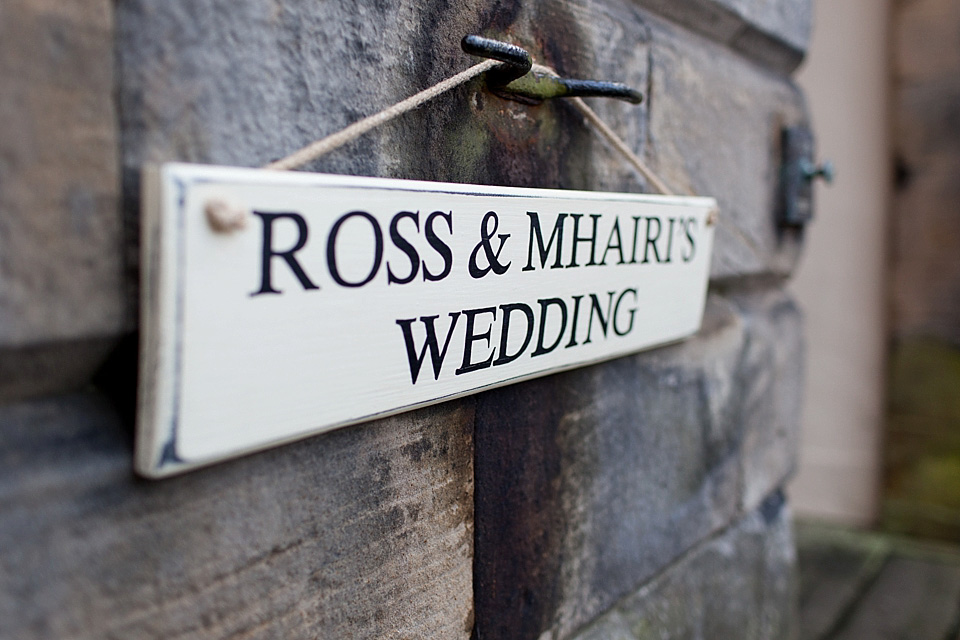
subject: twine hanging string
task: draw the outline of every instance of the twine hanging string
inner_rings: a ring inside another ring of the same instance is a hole
[[[661,195],[676,195],[627,145],[606,123],[601,120],[597,113],[592,110],[580,97],[574,97],[569,100],[581,113],[589,123],[595,126],[600,134],[610,142],[613,146]]]
[[[486,60],[463,71],[377,113],[358,121],[335,133],[316,141],[281,159],[265,165],[264,169],[279,170],[290,170],[304,165],[356,139],[373,129],[441,95],[502,64],[494,60]],[[675,194],[628,146],[581,98],[574,97],[569,99],[572,104],[583,116],[653,187],[659,193],[665,195]],[[534,63],[532,71],[558,76],[554,69]]]
[[[335,133],[316,141],[281,159],[265,165],[263,169],[282,170],[295,169],[356,139],[371,130],[407,112],[444,93],[461,85],[503,63],[493,60],[487,60],[465,70],[377,113],[358,121]]]

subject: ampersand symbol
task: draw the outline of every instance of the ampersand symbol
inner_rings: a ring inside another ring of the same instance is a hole
[[[507,271],[512,262],[501,265],[498,259],[505,243],[510,234],[496,234],[500,241],[498,248],[494,251],[490,242],[498,228],[499,222],[497,214],[490,210],[484,217],[481,223],[481,241],[474,249],[470,257],[468,267],[470,276],[478,280],[492,270],[497,275],[501,275]],[[477,264],[478,253],[482,248],[486,256],[487,266],[481,269]]]

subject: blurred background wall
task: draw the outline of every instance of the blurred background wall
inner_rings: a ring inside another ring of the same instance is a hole
[[[891,225],[889,412],[885,432],[885,471],[881,523],[886,530],[960,541],[960,0],[898,0],[892,22],[893,154],[896,169]]]
[[[816,185],[817,219],[809,226],[807,251],[792,287],[807,317],[808,359],[800,468],[791,491],[799,515],[878,527],[895,532],[960,541],[960,0],[817,0],[812,50],[798,78],[807,91],[820,157],[834,160],[839,173],[833,186]]]
[[[888,27],[891,1],[885,0],[818,0],[815,4],[815,22],[810,53],[797,79],[806,91],[820,158],[833,160],[839,172],[833,185],[815,184],[816,218],[806,229],[808,246],[791,287],[806,317],[808,351],[799,472],[792,486],[792,496],[798,515],[817,516],[865,526],[876,518],[882,469],[882,429],[884,412],[886,227],[890,203],[890,145],[888,108]]]

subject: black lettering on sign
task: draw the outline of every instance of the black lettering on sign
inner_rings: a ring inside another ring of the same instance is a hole
[[[442,349],[438,346],[435,324],[438,315],[420,317],[425,329],[425,338],[418,355],[411,325],[416,318],[395,320],[402,330],[410,369],[412,385],[416,383],[427,353],[429,350],[435,381],[439,378],[440,371],[461,312],[450,312],[451,322]]]
[[[503,315],[499,351],[499,357],[493,362],[493,366],[497,366],[509,363],[517,359],[527,349],[532,337],[534,325],[534,315],[532,310],[528,305],[521,303],[502,304],[499,309],[503,310]],[[516,311],[521,311],[526,320],[525,325],[525,336],[522,344],[513,355],[508,353],[508,342],[511,314]]]
[[[311,281],[294,255],[304,247],[308,238],[308,225],[301,214],[290,212],[272,213],[253,211],[254,215],[258,216],[262,219],[261,269],[260,288],[249,295],[254,296],[267,293],[281,294],[281,291],[272,287],[272,262],[274,257],[279,257],[284,260],[305,290],[315,290],[320,288]],[[280,251],[273,248],[273,226],[276,221],[282,219],[290,219],[296,224],[298,232],[297,240],[291,248]]]
[[[327,243],[327,262],[331,277],[341,286],[354,288],[363,286],[368,283],[376,276],[381,264],[383,253],[383,235],[378,222],[372,215],[364,211],[355,211],[342,215],[332,226]],[[374,233],[374,259],[369,273],[363,280],[356,282],[349,282],[342,277],[337,263],[337,241],[341,227],[348,220],[355,217],[366,219],[370,224]]]
[[[394,216],[390,224],[390,234],[391,240],[396,247],[405,253],[410,262],[410,273],[402,278],[396,276],[392,269],[390,261],[387,265],[388,284],[405,284],[411,282],[416,276],[420,267],[420,259],[415,247],[399,233],[399,221],[407,217],[412,220],[417,231],[420,232],[419,212],[401,211]]]
[[[587,344],[591,342],[591,333],[593,324],[594,312],[596,312],[604,337],[607,336],[609,322],[611,317],[611,311],[614,293],[614,290],[607,293],[609,297],[606,317],[604,317],[600,302],[595,294],[590,293],[591,303],[591,307],[587,327],[587,334],[583,344]]]
[[[567,309],[565,304],[562,299],[558,298],[538,299],[540,307],[540,316],[539,329],[536,349],[532,352],[531,356],[533,357],[546,354],[551,352],[558,346],[562,339],[566,328],[567,320]],[[559,308],[561,313],[561,326],[555,341],[548,347],[544,345],[545,333],[548,310],[551,306]]]
[[[666,263],[672,263],[672,252],[674,232],[676,218],[672,218],[668,218],[669,227],[667,236],[668,235],[666,255]]]
[[[463,313],[466,318],[466,326],[462,365],[454,373],[458,375],[490,367],[495,353],[491,351],[487,359],[477,363],[472,363],[472,353],[473,343],[480,340],[486,340],[487,346],[490,347],[492,324],[496,316],[496,307],[464,310]],[[484,333],[474,334],[475,324],[475,319],[478,315],[492,313],[491,324]]]
[[[538,212],[527,212],[530,224],[530,230],[528,246],[528,263],[521,271],[534,271],[533,260],[534,238],[536,239],[541,269],[545,267],[550,250],[556,239],[556,257],[551,269],[562,268],[561,261],[561,255],[564,220],[568,214],[564,213],[558,214],[553,230],[545,248]]]
[[[447,277],[451,273],[453,262],[453,256],[452,251],[448,245],[441,239],[437,235],[434,229],[434,222],[438,217],[446,220],[449,231],[452,236],[453,232],[453,216],[452,212],[446,213],[439,211],[435,211],[428,216],[425,223],[425,234],[428,242],[433,249],[440,255],[444,262],[442,270],[436,274],[430,271],[426,262],[423,263],[423,279],[426,281],[438,281]]]
[[[660,258],[656,244],[660,236],[662,225],[659,218],[647,217],[646,236],[646,242],[644,248],[644,256],[642,262],[644,264],[649,263],[648,250],[652,246],[655,262],[660,263]],[[654,221],[656,224],[656,232],[651,236],[651,228]]]
[[[683,252],[681,257],[684,262],[688,262],[693,259],[695,252],[695,240],[692,231],[697,225],[697,219],[691,217],[686,220],[685,228],[685,233],[689,246],[689,252]]]
[[[592,293],[569,296],[573,303],[572,322],[568,323],[569,305],[564,298],[556,297],[539,299],[539,321],[534,307],[522,302],[506,303],[501,305],[450,312],[450,323],[441,348],[435,325],[438,315],[421,317],[424,338],[414,337],[416,318],[396,320],[402,331],[410,370],[412,384],[416,384],[428,353],[433,367],[434,379],[438,380],[453,335],[461,315],[467,319],[463,333],[462,363],[455,371],[456,376],[514,362],[527,352],[536,332],[535,347],[530,355],[534,357],[551,353],[559,347],[570,327],[569,341],[564,348],[592,344],[594,337],[592,333],[595,317],[601,334],[597,339],[606,340],[613,336],[624,337],[634,329],[638,305],[638,291],[634,288],[608,292],[605,306],[600,295]],[[581,343],[577,342],[579,309],[581,301],[587,297],[591,300],[585,340]],[[482,354],[478,354],[477,343],[483,343]],[[497,330],[501,331],[498,340],[494,337]],[[517,322],[522,322],[522,328],[517,328]]]
[[[481,278],[491,271],[496,275],[504,275],[511,265],[511,261],[504,264],[499,263],[499,257],[510,234],[496,234],[499,224],[499,219],[497,213],[493,211],[487,211],[481,223],[481,241],[474,249],[469,259],[468,270],[471,277],[475,279]],[[485,255],[486,267],[479,267],[478,256],[481,249]],[[495,251],[490,241],[495,234],[500,241],[499,245]]]
[[[606,246],[599,264],[602,266],[606,266],[607,253],[612,249],[616,249],[619,256],[618,265],[625,264],[620,230],[619,225],[619,218],[615,217],[613,226],[610,233]],[[616,237],[616,241],[614,243],[614,237]]]
[[[619,310],[625,296],[629,293],[633,294],[634,303],[637,301],[637,289],[629,288],[623,291],[617,299],[613,312],[613,329],[617,336],[624,336],[631,332],[633,328],[637,307],[635,306],[628,310],[629,316],[629,324],[623,331],[619,329],[617,320],[620,316]]]
[[[633,230],[633,238],[630,264],[636,264],[637,260],[636,256],[637,250],[639,223],[643,216],[631,216],[634,223]]]
[[[574,302],[574,306],[572,315],[570,341],[565,346],[565,348],[570,348],[577,345],[576,337],[580,303],[581,299],[585,296],[581,295],[572,296]]]
[[[590,260],[583,266],[593,266],[597,264],[595,260],[596,243],[598,231],[598,222],[601,216],[600,214],[591,214],[592,224],[592,231],[590,236],[579,236],[579,223],[584,214],[570,214],[574,221],[572,246],[571,253],[571,258],[567,268],[577,267],[577,251],[579,243],[589,243],[590,249]]]

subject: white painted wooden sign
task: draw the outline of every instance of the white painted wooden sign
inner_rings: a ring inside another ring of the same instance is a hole
[[[699,328],[704,307],[713,237],[709,216],[716,206],[714,199],[447,184],[178,164],[147,168],[144,178],[142,346],[136,468],[142,475],[158,477],[342,426],[564,369],[592,363],[689,336]]]

